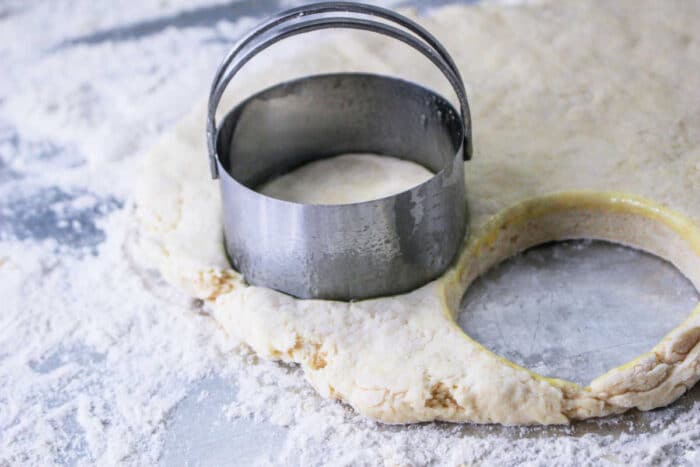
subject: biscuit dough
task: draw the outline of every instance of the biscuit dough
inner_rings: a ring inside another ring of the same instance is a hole
[[[291,172],[278,177],[260,186],[258,191],[268,196],[295,202],[309,204],[340,204],[367,201],[392,195],[412,188],[430,179],[434,174],[426,168],[414,162],[388,157],[379,157],[369,154],[346,154],[304,165]]]
[[[501,358],[471,339],[455,324],[454,313],[467,286],[480,274],[499,261],[541,242],[574,238],[602,239],[635,247],[668,259],[700,289],[700,43],[696,30],[700,17],[700,2],[565,1],[515,6],[487,5],[445,7],[418,20],[439,36],[455,59],[468,84],[474,123],[475,156],[465,165],[472,232],[455,266],[439,279],[405,295],[350,303],[296,299],[265,288],[248,286],[228,264],[223,250],[218,185],[209,178],[204,141],[204,107],[196,110],[154,147],[147,159],[136,197],[144,252],[168,280],[207,302],[213,316],[234,336],[248,344],[261,357],[299,363],[310,382],[322,396],[347,402],[362,414],[390,424],[437,420],[513,424],[554,424],[622,412],[635,407],[646,411],[672,402],[700,379],[700,307],[648,353],[597,378],[587,386],[542,377]],[[323,40],[289,41],[254,63],[232,83],[237,96],[245,96],[268,84],[310,73],[353,69],[408,77],[448,94],[449,88],[422,58],[385,39],[358,33],[326,32]]]

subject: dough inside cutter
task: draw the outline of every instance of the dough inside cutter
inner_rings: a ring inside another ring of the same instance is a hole
[[[307,204],[343,204],[367,201],[392,195],[409,189],[424,182],[434,175],[430,170],[414,162],[393,157],[368,154],[346,154],[312,162],[268,182],[258,188],[259,192],[275,198]]]

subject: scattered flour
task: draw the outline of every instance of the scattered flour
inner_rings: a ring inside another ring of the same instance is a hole
[[[667,410],[581,424],[568,428],[513,428],[428,424],[400,427],[381,426],[356,415],[345,406],[320,399],[295,368],[260,360],[226,336],[196,303],[178,294],[141,265],[129,249],[131,231],[129,194],[138,155],[203,95],[199,83],[205,82],[234,36],[250,24],[250,19],[210,21],[187,12],[206,10],[225,15],[214,1],[141,1],[108,10],[96,2],[58,0],[54,2],[6,2],[0,5],[0,62],[6,64],[0,77],[0,438],[0,465],[151,465],[164,460],[164,448],[173,416],[191,391],[204,404],[211,396],[195,389],[202,380],[216,376],[236,381],[229,400],[218,409],[228,421],[278,427],[283,436],[276,452],[263,453],[262,463],[309,465],[321,462],[335,464],[552,464],[571,465],[617,463],[637,465],[670,462],[689,465],[700,464],[697,445],[700,435],[700,403],[684,400]],[[140,25],[135,36],[123,29],[130,21]],[[106,40],[98,32],[112,28],[114,33]]]

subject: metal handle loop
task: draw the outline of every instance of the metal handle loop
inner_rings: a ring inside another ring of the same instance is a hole
[[[464,128],[464,157],[468,160],[471,156],[471,124],[469,106],[462,78],[453,60],[441,44],[423,28],[411,20],[389,10],[378,7],[356,3],[344,2],[326,2],[294,8],[278,14],[257,27],[240,39],[226,57],[217,70],[211,87],[208,106],[207,131],[207,139],[211,174],[214,179],[218,178],[216,147],[216,112],[223,93],[231,80],[246,63],[256,55],[275,43],[288,37],[316,30],[334,28],[360,29],[385,35],[405,43],[424,55],[440,70],[450,83],[454,90],[460,103],[460,112]],[[305,19],[305,17],[331,12],[341,12],[363,14],[389,20],[405,28],[399,29],[372,19],[362,19],[344,16],[313,19]],[[292,21],[292,25],[281,27],[283,23]]]

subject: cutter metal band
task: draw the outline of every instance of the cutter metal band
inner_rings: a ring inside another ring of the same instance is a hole
[[[466,222],[463,161],[471,157],[471,123],[466,93],[460,73],[446,50],[431,34],[411,20],[384,8],[349,2],[327,2],[290,9],[272,17],[244,36],[225,58],[215,74],[210,93],[207,123],[207,138],[212,178],[219,177],[223,200],[224,233],[229,257],[250,283],[267,286],[302,298],[359,299],[405,292],[435,278],[450,264],[464,237]],[[228,113],[219,129],[216,125],[216,111],[228,83],[251,58],[278,41],[298,34],[326,28],[348,28],[376,32],[404,42],[426,56],[440,70],[452,86],[461,106],[459,114],[445,99],[427,89],[402,80],[375,75],[348,73],[314,76],[279,84],[249,97]],[[343,205],[306,205],[267,197],[254,190],[261,183],[313,160],[350,152],[366,152],[390,155],[418,162],[436,173],[431,179],[407,191],[381,199]],[[400,29],[380,20],[396,23]]]

